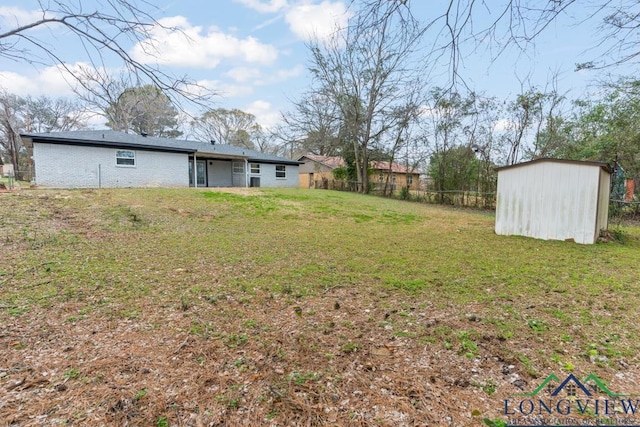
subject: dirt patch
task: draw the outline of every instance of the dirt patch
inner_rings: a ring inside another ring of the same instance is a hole
[[[132,319],[112,319],[103,316],[69,317],[78,311],[72,302],[53,311],[38,310],[3,322],[0,346],[4,350],[0,362],[0,417],[9,425],[89,424],[94,425],[159,425],[166,419],[169,425],[390,425],[399,426],[427,425],[480,426],[482,418],[499,419],[505,398],[534,389],[541,380],[530,375],[505,347],[505,341],[483,328],[481,319],[471,315],[464,319],[443,309],[392,311],[381,307],[405,307],[412,302],[398,295],[373,295],[336,288],[323,295],[305,300],[299,315],[290,301],[269,295],[227,295],[214,301],[199,301],[188,307],[149,308]],[[450,344],[426,339],[443,330],[468,331],[471,323],[475,327],[474,345]],[[630,369],[612,380],[610,388],[634,386],[640,378]],[[545,348],[540,342],[509,343],[534,350]],[[407,320],[405,332],[388,327],[400,319]],[[408,334],[422,333],[424,339]]]

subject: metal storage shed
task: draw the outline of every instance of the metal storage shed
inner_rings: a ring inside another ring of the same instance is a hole
[[[495,233],[501,235],[519,235],[549,240],[572,240],[578,243],[589,244],[595,243],[601,231],[608,227],[608,209],[611,173],[611,169],[606,163],[542,158],[527,162],[498,168],[497,200],[495,226]]]

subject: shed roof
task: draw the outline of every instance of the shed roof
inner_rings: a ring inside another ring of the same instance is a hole
[[[533,160],[516,164],[499,167],[494,170],[498,170],[497,171],[516,168],[538,163],[546,162],[561,163],[565,164],[582,165],[588,165],[601,168],[609,173],[612,173],[612,169],[609,164],[605,162],[593,161],[583,161],[563,159],[551,158],[539,158]]]
[[[223,144],[212,144],[195,141],[154,137],[111,130],[93,130],[89,131],[76,131],[41,133],[26,133],[21,135],[27,145],[33,142],[72,145],[78,145],[137,149],[195,154],[202,154],[228,158],[245,159],[250,162],[271,163],[295,165],[299,166],[300,162],[273,155],[239,147]]]

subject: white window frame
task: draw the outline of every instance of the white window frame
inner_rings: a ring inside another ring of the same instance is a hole
[[[261,173],[261,164],[259,163],[250,163],[250,171],[251,175],[260,175]]]
[[[119,149],[115,149],[115,165],[118,167],[136,167],[136,152],[133,150]],[[127,161],[132,160],[133,162],[132,164],[120,163],[121,160]],[[131,153],[132,156],[123,155],[123,153]]]
[[[245,170],[244,167],[244,162],[242,161],[233,161],[232,167],[233,171],[233,173],[239,174],[243,174]]]
[[[406,179],[408,187],[409,186],[413,184],[413,175],[411,174],[407,174],[407,179]]]
[[[275,165],[275,175],[276,179],[287,179],[287,174],[286,165]],[[279,173],[283,173],[283,176],[278,176]],[[278,168],[283,168],[283,170],[279,171]]]

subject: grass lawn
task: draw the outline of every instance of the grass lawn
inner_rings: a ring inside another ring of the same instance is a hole
[[[27,190],[0,194],[0,347],[0,425],[152,425],[156,426],[261,425],[433,425],[476,426],[506,419],[504,400],[533,391],[552,373],[562,380],[572,373],[581,380],[592,374],[605,382],[610,390],[627,394],[640,393],[639,349],[640,227],[614,227],[621,241],[588,245],[494,235],[492,213],[452,209],[333,191],[286,189],[187,190],[123,189],[119,190]],[[587,411],[579,415],[589,423],[600,414]]]

